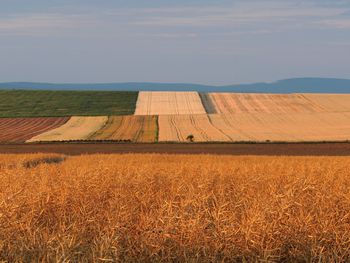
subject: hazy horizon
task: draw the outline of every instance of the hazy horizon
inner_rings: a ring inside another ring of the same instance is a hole
[[[3,62],[0,66],[0,82],[100,83],[129,82],[194,83],[210,85],[225,85],[245,83],[268,82],[299,77],[318,77],[350,79],[349,63],[350,57],[350,2],[343,0],[287,0],[283,1],[271,0],[250,1],[236,0],[229,1],[223,0],[212,1],[204,0],[180,0],[175,2],[168,0],[129,1],[57,0],[50,1],[42,0],[2,0],[0,12],[0,56]]]
[[[342,78],[338,78],[316,77],[298,77],[296,78],[289,78],[270,81],[259,81],[253,82],[235,83],[213,84],[198,83],[188,82],[148,82],[138,81],[112,82],[53,82],[31,81],[12,81],[0,82],[0,84],[12,83],[10,84],[21,83],[23,84],[28,83],[48,84],[59,85],[91,85],[98,84],[96,85],[113,84],[159,84],[182,85],[180,84],[188,85],[211,86],[217,87],[230,86],[234,86],[260,84],[275,84],[283,82],[292,81],[299,81],[297,80],[304,81],[320,81],[325,80],[330,81],[334,80],[335,81],[342,81],[342,80],[350,82],[350,79]]]

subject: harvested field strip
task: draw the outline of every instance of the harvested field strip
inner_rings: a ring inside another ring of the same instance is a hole
[[[186,142],[189,135],[193,135],[196,142],[204,142],[211,141],[215,142],[235,141],[233,142],[242,141],[252,142],[279,141],[295,142],[302,141],[341,141],[350,140],[350,113],[293,113],[289,114],[283,113],[240,113],[238,114],[220,114],[200,115],[168,115],[159,116],[159,141],[164,142]]]
[[[209,93],[209,97],[211,100],[212,105],[214,105],[215,111],[220,114],[243,113],[300,113],[323,112],[324,108],[316,103],[312,103],[301,94],[248,94],[226,93]]]
[[[304,97],[310,101],[310,103],[313,103],[318,105],[324,109],[324,111],[331,112],[350,112],[350,94],[303,94]]]
[[[209,119],[207,115],[202,115],[163,115],[159,116],[159,141],[168,142],[166,141],[181,142],[186,142],[189,135],[194,135],[194,142],[202,142],[215,141],[219,142],[230,141],[230,138],[227,136],[216,127],[213,126]]]
[[[45,118],[0,118],[0,142],[10,143],[14,143],[25,142],[33,137],[59,127],[65,124],[69,119],[69,117],[63,117],[59,118],[51,117]]]
[[[288,114],[282,113],[278,114],[256,113],[242,113],[238,114],[220,115],[216,114],[208,116],[213,126],[219,129],[234,141],[341,141],[350,140],[350,113],[300,113]]]
[[[107,124],[103,128],[98,131],[91,137],[88,139],[95,140],[110,140],[140,142],[155,142],[157,134],[157,116],[136,116],[132,115],[130,116],[113,116],[109,117]]]
[[[61,141],[80,140],[84,140],[86,139],[104,126],[107,122],[108,118],[104,116],[100,117],[79,117],[75,116],[70,119],[67,123],[60,127],[44,133],[34,137],[26,141],[29,142],[52,141]]]
[[[206,112],[202,104],[200,96],[197,92],[140,92],[137,101],[135,115],[159,115],[182,114],[205,114]]]

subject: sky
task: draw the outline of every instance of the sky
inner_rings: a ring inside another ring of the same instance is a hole
[[[323,77],[350,78],[350,0],[175,0],[12,0],[1,0],[0,9],[0,82],[19,81],[53,82],[64,83],[117,82],[163,82],[194,83],[218,85],[272,81],[296,77]]]

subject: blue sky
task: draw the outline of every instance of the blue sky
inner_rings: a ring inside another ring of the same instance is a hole
[[[123,82],[127,81],[148,82],[190,82],[208,84],[228,84],[277,80],[285,78],[306,76],[350,78],[350,0],[345,0],[211,0],[126,0],[1,0],[0,19],[0,82],[11,81],[68,82]]]

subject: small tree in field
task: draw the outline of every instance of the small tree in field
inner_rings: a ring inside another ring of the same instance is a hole
[[[194,136],[191,134],[187,136],[186,140],[190,142],[194,142]]]

